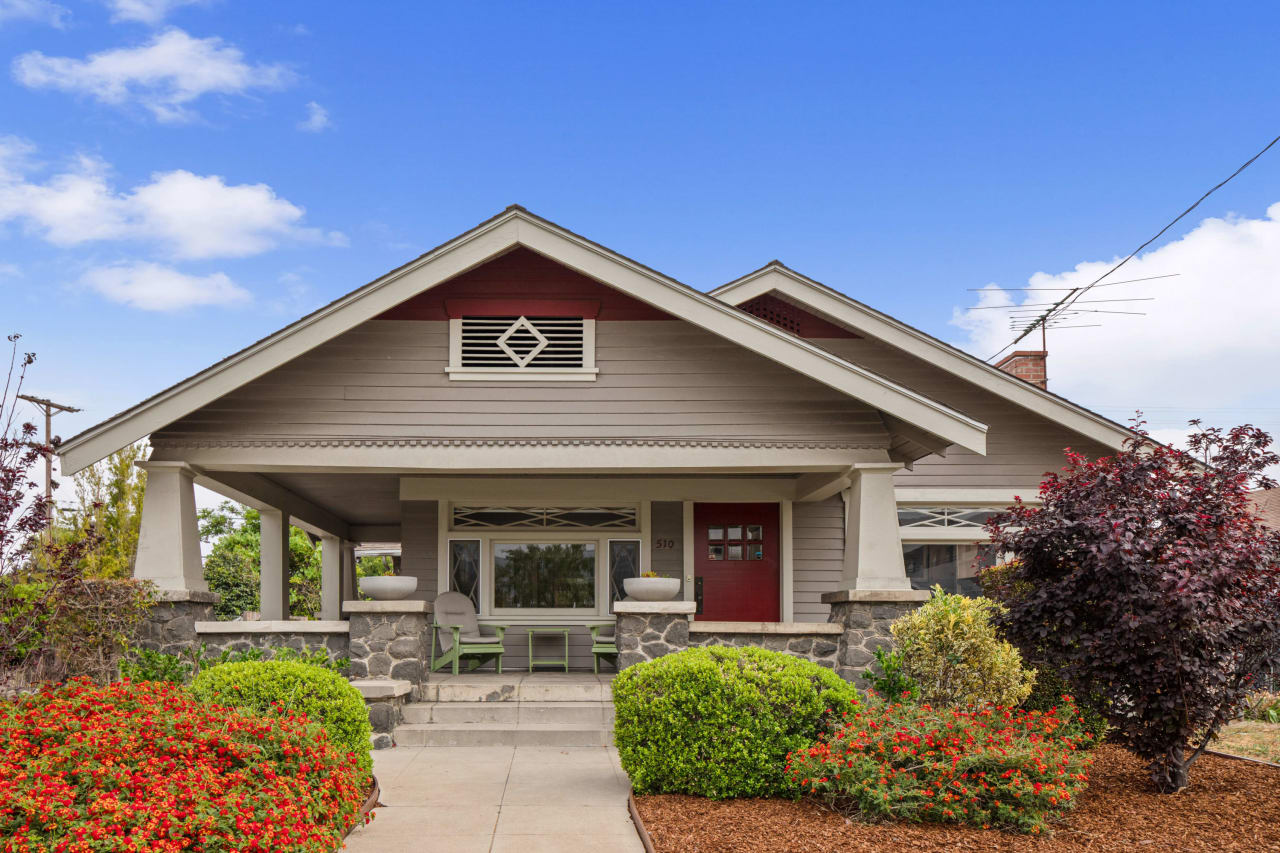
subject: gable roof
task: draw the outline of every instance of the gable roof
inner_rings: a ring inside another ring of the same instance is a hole
[[[1118,449],[1134,434],[1126,427],[1038,386],[1000,370],[963,351],[808,277],[775,260],[763,267],[711,291],[709,295],[738,307],[763,294],[778,294],[838,323],[924,360],[968,382],[1109,447]]]
[[[72,474],[162,427],[416,295],[521,245],[598,281],[810,377],[940,439],[940,445],[953,444],[984,454],[986,426],[961,412],[826,351],[712,297],[582,237],[515,205],[468,231],[127,410],[67,440],[58,448],[63,474]]]

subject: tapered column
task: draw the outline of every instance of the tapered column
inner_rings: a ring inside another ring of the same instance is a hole
[[[260,612],[262,620],[280,620],[289,618],[289,516],[281,511],[273,509],[262,509],[260,513],[261,522],[260,573]]]
[[[342,600],[348,601],[357,599],[355,544],[349,541],[343,541],[341,546]]]
[[[183,462],[138,462],[147,475],[134,574],[139,579],[151,580],[160,590],[209,591],[203,572],[194,494],[194,471]]]
[[[912,588],[905,572],[893,482],[893,474],[902,467],[899,463],[859,463],[853,466],[851,487],[844,492],[846,509],[846,534],[842,586],[846,589],[869,590],[903,590]]]
[[[319,618],[323,620],[336,620],[340,618],[342,595],[342,563],[341,542],[337,537],[321,536],[321,605]]]

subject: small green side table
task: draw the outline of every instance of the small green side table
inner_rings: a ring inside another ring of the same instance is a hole
[[[527,628],[528,634],[529,662],[529,673],[533,672],[535,666],[562,666],[565,672],[569,672],[569,639],[570,627],[564,626],[532,626]],[[534,658],[534,642],[535,634],[553,634],[562,633],[564,641],[564,650],[562,658]]]

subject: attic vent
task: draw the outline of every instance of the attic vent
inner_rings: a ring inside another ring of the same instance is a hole
[[[766,293],[741,305],[742,310],[793,334],[800,335],[801,323],[800,311],[793,306],[779,299],[771,297]]]
[[[450,322],[450,377],[456,379],[512,379],[517,374],[546,379],[594,378],[594,320],[579,317],[465,316]]]

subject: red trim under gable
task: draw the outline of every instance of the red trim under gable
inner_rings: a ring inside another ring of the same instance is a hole
[[[857,334],[817,316],[796,305],[778,298],[768,292],[737,307],[744,311],[796,335],[805,338],[860,338]]]
[[[378,319],[438,321],[461,316],[458,306],[465,306],[467,312],[484,302],[488,307],[478,315],[574,316],[593,317],[599,321],[673,320],[677,318],[523,247],[519,247],[410,299],[379,315]],[[583,312],[564,310],[574,304]]]

